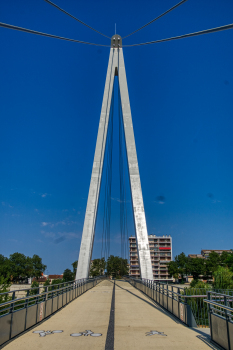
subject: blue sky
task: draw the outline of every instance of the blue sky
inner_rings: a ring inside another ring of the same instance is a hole
[[[28,255],[39,254],[48,268],[47,273],[62,273],[78,256],[95,147],[109,53],[108,48],[81,45],[0,28],[1,51],[0,62],[1,77],[0,94],[0,159],[1,163],[0,182],[0,213],[1,253],[6,256],[17,251]],[[124,48],[124,54],[143,195],[149,234],[163,235],[170,234],[173,239],[173,255],[181,253],[199,253],[201,249],[233,249],[233,189],[232,185],[233,171],[232,155],[233,147],[233,45],[233,30],[144,47]],[[157,1],[119,1],[115,3],[107,1],[91,1],[55,0],[58,5],[90,25],[109,36],[113,36],[116,22],[118,33],[123,37],[174,5],[175,0]],[[233,7],[232,1],[189,0],[177,9],[131,37],[127,38],[123,43],[136,43],[179,35],[232,23]],[[44,32],[97,43],[109,44],[109,40],[83,26],[43,1],[9,0],[0,2],[0,21]],[[112,230],[111,253],[120,255],[119,193],[117,135],[115,130],[113,155]],[[101,246],[102,194],[101,194],[93,256],[99,258]],[[129,234],[134,233],[129,190],[127,187],[127,207],[129,214]],[[159,200],[158,196],[164,196],[164,201]]]

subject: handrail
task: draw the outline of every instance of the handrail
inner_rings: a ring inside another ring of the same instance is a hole
[[[214,302],[210,300],[204,299],[204,303],[205,302],[212,305],[225,309],[229,311],[233,312],[233,308],[231,308],[227,306]]]
[[[212,291],[208,291],[209,293],[218,295],[225,296],[229,298],[229,297],[233,297],[232,295],[225,294]]]
[[[9,291],[1,293],[0,294],[1,295],[7,294],[15,292],[19,292],[31,290],[43,288],[48,287],[43,285],[43,286],[36,287],[30,288],[21,289]],[[75,283],[76,282],[81,283],[89,279],[78,279],[80,280],[75,280],[66,282],[62,282],[61,280],[61,282],[57,284],[52,284],[47,286],[49,287],[61,284]],[[79,281],[81,282],[78,282]]]
[[[66,289],[70,287],[78,286],[78,285],[83,283],[87,283],[94,280],[99,279],[97,276],[96,278],[86,279],[73,281],[71,282],[63,282],[66,283],[66,284],[69,283],[71,284],[69,286],[65,286],[60,288],[51,290],[46,292],[46,291],[32,295],[27,295],[24,297],[10,300],[6,302],[0,304],[0,307],[3,307],[2,306],[18,302],[18,301],[31,299],[37,297],[41,298],[48,294],[55,293],[57,293]],[[54,286],[58,286],[59,284],[57,285],[50,285],[41,287],[39,288],[50,288]],[[38,289],[39,287],[35,287],[37,288],[26,289],[26,291],[30,291],[34,289]],[[15,291],[9,291],[11,292],[2,293],[0,294],[13,293],[17,291]]]
[[[14,299],[7,302],[1,303],[0,306],[8,305],[9,304],[16,303],[17,301],[30,299],[34,298],[39,296],[40,298],[45,295],[48,294],[55,293],[53,292],[58,292],[69,287],[66,287],[68,286],[57,289],[45,292],[39,293],[41,294],[35,294],[30,296],[26,296],[21,298]],[[46,287],[42,287],[45,288],[50,286],[44,286]],[[86,283],[88,281],[87,279]]]

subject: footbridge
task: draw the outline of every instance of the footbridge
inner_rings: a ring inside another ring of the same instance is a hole
[[[0,304],[0,346],[7,350],[56,349],[130,349],[215,349],[223,348],[232,350],[233,338],[232,308],[225,306],[228,297],[213,297],[209,294],[205,300],[209,310],[209,319],[212,324],[211,334],[208,325],[204,328],[197,327],[195,316],[188,302],[190,296],[186,295],[177,287],[140,280],[112,280],[99,278],[65,283],[52,290],[51,287],[44,287],[39,290],[25,290],[25,297],[17,298],[14,290],[9,301],[9,292],[0,295],[2,299],[8,300]],[[226,302],[220,304],[220,300]]]

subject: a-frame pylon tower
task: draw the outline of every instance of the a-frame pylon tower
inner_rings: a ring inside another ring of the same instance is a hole
[[[153,275],[150,254],[146,221],[141,186],[135,141],[132,120],[127,84],[121,37],[116,34],[111,38],[111,46],[105,86],[101,112],[97,139],[91,179],[86,210],[85,218],[79,255],[77,268],[76,279],[81,279],[89,277],[90,264],[92,255],[98,205],[101,181],[107,135],[114,80],[114,76],[118,75],[125,137],[132,199],[134,220],[135,224],[137,246],[141,277],[142,278],[153,280]]]

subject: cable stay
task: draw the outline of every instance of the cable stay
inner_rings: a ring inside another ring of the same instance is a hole
[[[146,45],[158,43],[164,42],[181,39],[189,37],[197,36],[205,34],[208,34],[225,30],[233,29],[233,24],[228,24],[230,25],[225,25],[223,26],[205,30],[197,32],[187,34],[179,36],[163,39],[158,40],[149,42],[142,43],[136,44],[126,45],[122,45],[122,47],[129,47]]]
[[[62,12],[74,19],[85,26],[101,35],[108,38],[108,39],[112,39],[110,37],[102,33],[85,23],[69,13],[61,8],[57,5],[51,1],[47,0],[43,0],[45,1],[49,4],[53,6]]]
[[[108,132],[107,136],[106,145],[105,160],[104,158],[105,166],[105,178],[104,201],[104,211],[102,229],[102,238],[101,257],[104,257],[106,261],[110,254],[110,234],[111,212],[111,204],[112,196],[111,198],[112,188],[112,165],[113,143],[113,125],[114,103],[114,86],[113,88],[112,99],[110,108]],[[126,168],[123,154],[125,146],[125,142],[123,120],[119,87],[119,82],[118,85],[117,97],[118,111],[118,120],[119,128],[118,132],[119,154],[119,172],[120,194],[120,229],[121,259],[128,259],[128,232],[127,217],[126,194]]]
[[[141,27],[133,32],[122,38],[123,39],[124,39],[130,36],[143,29],[154,22],[167,14],[181,5],[187,1],[188,0],[183,0],[181,1],[177,4],[157,17]],[[44,0],[46,1],[48,0]]]
[[[98,46],[106,47],[110,47],[110,45],[106,45],[93,43],[68,38],[54,35],[41,32],[33,30],[20,27],[4,23],[0,22],[0,27],[6,28],[29,33],[32,34],[48,37],[62,40],[74,42],[84,44]]]

